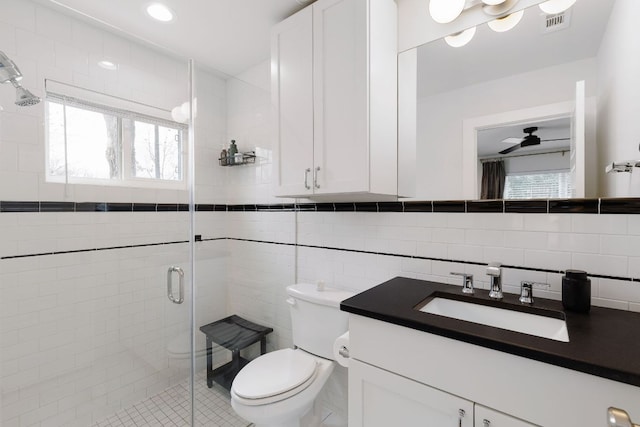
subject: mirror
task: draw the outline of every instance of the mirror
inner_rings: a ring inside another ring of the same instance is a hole
[[[507,156],[507,174],[571,172],[576,163],[583,166],[583,177],[574,177],[573,192],[542,196],[531,193],[530,197],[608,197],[633,195],[634,184],[632,174],[605,174],[605,166],[612,162],[640,157],[638,151],[640,84],[632,75],[640,75],[639,44],[634,28],[640,15],[640,2],[632,0],[579,0],[562,18],[548,22],[546,15],[536,6],[526,9],[520,23],[510,31],[500,33],[493,31],[485,24],[478,26],[474,38],[465,46],[455,49],[440,39],[417,48],[416,199],[429,200],[479,199],[482,162]],[[584,110],[575,121],[577,84],[584,80]],[[570,146],[577,139],[572,134],[583,120],[585,140],[583,146]],[[619,139],[622,134],[630,138],[625,141]]]

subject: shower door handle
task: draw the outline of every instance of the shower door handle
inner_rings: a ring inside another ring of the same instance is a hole
[[[179,267],[171,266],[167,272],[167,295],[170,301],[176,304],[181,304],[184,300],[184,271]],[[178,273],[179,279],[179,294],[177,300],[174,296],[173,291],[173,274],[174,272]]]

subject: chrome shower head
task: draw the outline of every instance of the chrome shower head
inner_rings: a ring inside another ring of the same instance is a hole
[[[36,96],[26,89],[22,87],[19,82],[23,77],[17,65],[2,52],[0,50],[0,83],[11,83],[16,89],[16,100],[15,104],[21,107],[36,105],[40,102],[40,98]]]
[[[32,106],[37,104],[40,102],[40,98],[36,96],[22,86],[18,85],[16,88],[16,99],[15,104],[21,107]]]

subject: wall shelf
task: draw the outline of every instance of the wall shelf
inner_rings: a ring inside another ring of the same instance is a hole
[[[614,162],[606,166],[605,170],[607,174],[611,173],[632,172],[634,167],[640,167],[640,160],[626,160],[628,161]]]
[[[254,151],[249,151],[251,152],[246,152],[238,153],[234,156],[221,157],[218,159],[220,166],[238,166],[247,164],[251,164],[255,163],[256,159],[256,155]]]

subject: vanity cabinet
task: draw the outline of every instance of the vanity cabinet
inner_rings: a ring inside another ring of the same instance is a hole
[[[454,395],[428,386],[385,370],[354,360],[349,365],[349,426],[360,427],[386,427],[394,425],[404,426],[473,427],[534,427],[534,425]]]
[[[352,359],[349,366],[349,426],[356,427],[374,427],[403,426],[473,427],[473,403],[469,401],[427,386],[403,377]]]
[[[273,27],[271,39],[271,90],[276,119],[274,159],[274,191],[276,196],[303,197],[344,194],[362,194],[388,196],[397,196],[397,8],[394,0],[319,0]]]
[[[390,422],[385,425],[465,426],[484,427],[564,426],[603,427],[606,423],[607,409],[611,407],[627,409],[632,419],[640,419],[640,387],[468,343],[350,313],[349,318],[350,341],[349,394],[349,425],[356,427],[382,426],[377,419],[394,420],[407,418],[410,422]],[[468,417],[456,418],[459,407],[464,409]],[[412,422],[434,416],[435,422]],[[388,410],[392,415],[383,415]]]

